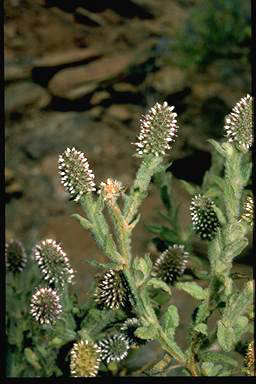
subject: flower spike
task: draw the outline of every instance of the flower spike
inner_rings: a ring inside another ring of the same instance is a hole
[[[74,199],[75,202],[79,201],[82,196],[86,194],[96,190],[94,181],[94,176],[93,172],[89,168],[89,164],[86,157],[82,152],[77,150],[73,147],[72,149],[68,148],[66,150],[59,158],[59,172],[61,176],[61,181],[64,186]]]
[[[132,144],[136,145],[137,155],[142,156],[150,153],[156,156],[164,156],[167,150],[171,149],[171,143],[175,141],[177,134],[177,113],[173,112],[174,106],[170,107],[166,101],[162,105],[157,103],[149,110],[148,114],[141,119],[141,128],[140,133],[138,136],[138,141]]]
[[[239,149],[243,151],[247,151],[252,145],[253,140],[252,127],[252,98],[248,93],[245,97],[240,99],[240,100],[233,108],[230,114],[226,116],[225,121],[225,127],[224,125],[225,134],[229,142],[233,142]]]

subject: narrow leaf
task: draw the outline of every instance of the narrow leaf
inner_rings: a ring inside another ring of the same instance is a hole
[[[72,214],[71,217],[75,218],[80,224],[84,229],[89,230],[91,227],[92,229],[92,223],[91,225],[90,221],[83,217],[78,214],[74,213],[76,214]]]

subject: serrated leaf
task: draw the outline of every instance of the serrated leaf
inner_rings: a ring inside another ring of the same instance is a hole
[[[208,336],[208,329],[206,324],[204,323],[201,323],[197,324],[194,328],[194,330],[207,336]]]
[[[202,352],[200,355],[200,356],[203,361],[207,361],[215,363],[215,362],[219,362],[230,365],[234,367],[238,366],[238,362],[231,357],[223,353],[217,352],[213,352],[209,351],[207,352]]]
[[[29,348],[25,348],[24,350],[24,354],[27,361],[37,370],[41,370],[42,368],[38,360],[38,358],[34,352]]]
[[[153,285],[152,286],[157,289],[162,289],[170,294],[171,294],[171,290],[169,286],[162,280],[156,278],[152,278],[147,281],[147,286]]]
[[[235,337],[234,330],[232,327],[225,324],[220,320],[218,322],[218,326],[217,335],[218,341],[222,349],[227,352],[230,352],[233,348],[235,341]]]
[[[88,220],[80,215],[75,213],[76,214],[72,214],[71,217],[75,218],[84,229],[88,230],[93,227],[92,226],[92,225],[89,220]]]
[[[134,333],[136,336],[142,339],[148,340],[152,340],[156,337],[157,333],[157,328],[152,325],[150,326],[144,326],[137,328],[135,332]]]
[[[179,289],[183,290],[189,294],[193,297],[199,300],[203,300],[207,298],[208,292],[206,289],[204,289],[196,283],[194,282],[178,282],[180,283],[176,283],[175,287]]]
[[[165,312],[163,316],[163,326],[164,330],[170,337],[174,337],[175,329],[178,327],[179,323],[179,315],[176,306],[172,305],[170,305]]]

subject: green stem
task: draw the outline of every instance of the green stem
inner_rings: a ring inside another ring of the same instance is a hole
[[[131,241],[130,238],[130,229],[120,210],[120,209],[116,203],[108,200],[107,204],[108,210],[110,214],[115,229],[116,235],[117,240],[119,244],[119,250],[122,257],[126,262],[128,265],[131,261],[131,257],[130,246]]]
[[[140,205],[145,197],[145,195],[148,189],[149,184],[153,175],[157,170],[159,166],[162,161],[162,157],[156,157],[152,155],[149,155],[144,157],[136,175],[135,181],[128,197],[125,203],[124,210],[124,216],[128,224],[132,221],[136,214]]]

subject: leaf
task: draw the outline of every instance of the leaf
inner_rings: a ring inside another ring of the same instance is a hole
[[[195,186],[190,183],[186,182],[188,181],[183,180],[179,180],[180,182],[183,186],[190,196],[193,196],[197,194],[199,190],[198,186]]]
[[[92,228],[92,223],[91,225],[90,221],[83,217],[78,214],[74,213],[76,214],[72,214],[71,217],[75,218],[80,224],[84,229],[88,230]]]
[[[222,214],[222,210],[218,208],[218,207],[214,205],[213,207],[212,207],[217,216],[218,220],[219,220],[220,224],[224,226],[226,223],[226,219],[223,213]]]
[[[171,291],[169,286],[162,280],[155,278],[151,278],[151,279],[147,281],[147,286],[153,285],[152,286],[157,289],[158,288],[162,289],[170,294],[171,294]]]
[[[243,334],[246,332],[247,332],[248,318],[244,316],[240,316],[234,323],[233,327],[234,331],[235,337],[236,342],[238,342]]]
[[[134,260],[134,268],[138,271],[142,272],[145,278],[147,278],[150,274],[152,266],[152,263],[149,257],[141,258],[143,257],[136,257]]]
[[[25,348],[24,350],[24,354],[27,361],[37,370],[41,370],[42,368],[42,367],[39,363],[38,358],[34,352],[29,348]]]
[[[136,336],[142,339],[149,340],[153,340],[157,335],[157,328],[152,325],[150,326],[144,326],[137,328],[135,332],[134,333]]]
[[[211,144],[212,144],[215,150],[220,154],[225,157],[226,153],[225,149],[224,149],[220,143],[212,139],[208,139],[207,141]]]
[[[197,323],[201,323],[207,316],[208,318],[209,313],[209,309],[208,304],[207,302],[202,302],[204,303],[199,304],[197,308],[196,317],[195,322]]]
[[[217,338],[219,343],[221,347],[224,351],[229,352],[233,349],[235,341],[235,335],[234,330],[232,327],[225,324],[220,320],[218,321]]]
[[[228,245],[225,250],[226,254],[229,254],[230,258],[230,260],[232,260],[237,256],[241,254],[244,249],[245,249],[248,244],[248,240],[247,238],[243,238],[241,239],[236,241]]]
[[[104,208],[105,204],[104,200],[102,196],[102,194],[100,194],[97,200],[96,205],[96,212],[102,212],[102,211]]]
[[[213,352],[210,351],[206,352],[202,352],[200,355],[200,356],[203,361],[214,362],[212,363],[219,362],[230,365],[234,367],[238,366],[238,362],[229,356],[223,353],[217,352]]]
[[[103,269],[107,269],[120,270],[121,268],[122,267],[118,264],[114,262],[111,262],[101,263],[97,261],[92,259],[93,260],[85,260],[85,262],[95,267],[97,267]]]
[[[163,316],[163,326],[164,330],[169,336],[173,338],[174,337],[175,329],[178,327],[179,323],[179,315],[176,306],[172,305],[170,305],[165,312]]]
[[[194,282],[179,282],[181,283],[176,283],[175,287],[179,289],[183,290],[195,298],[199,300],[202,300],[207,298],[208,292],[206,289],[204,289],[196,283]]]
[[[242,163],[241,170],[241,174],[243,181],[243,182],[245,186],[248,182],[250,178],[252,170],[252,164],[250,161],[249,163],[243,164]]]
[[[220,365],[215,365],[211,362],[205,362],[201,364],[201,369],[203,376],[217,376],[220,371],[222,370],[222,366]]]
[[[203,335],[208,336],[208,332],[207,325],[204,323],[200,323],[198,324],[194,327],[194,331],[195,330],[200,333],[205,334]]]

